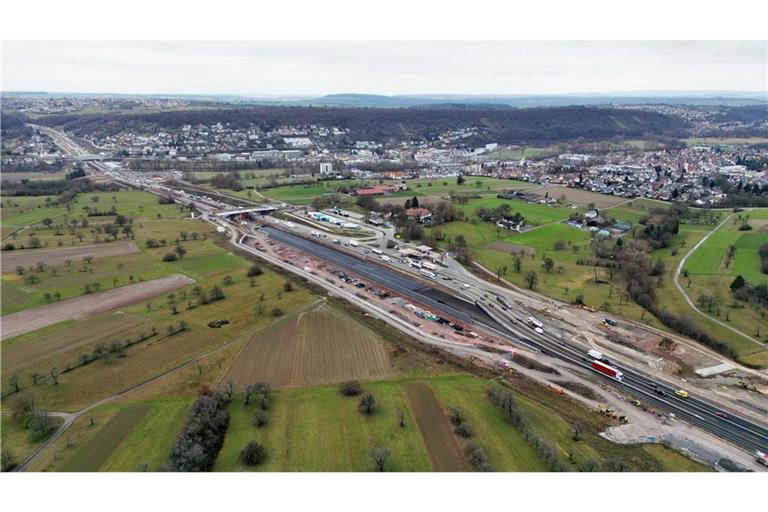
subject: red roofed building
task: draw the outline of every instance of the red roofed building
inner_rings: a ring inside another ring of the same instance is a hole
[[[354,191],[355,195],[361,196],[383,195],[405,189],[408,187],[403,184],[399,184],[397,185],[378,185],[374,187],[368,188],[359,188]]]
[[[414,220],[420,223],[428,222],[431,218],[432,214],[428,209],[420,207],[416,208],[410,208],[405,210],[405,213],[409,220]]]

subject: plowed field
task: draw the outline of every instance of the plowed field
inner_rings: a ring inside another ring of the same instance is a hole
[[[221,382],[232,380],[238,388],[257,381],[269,382],[273,387],[291,387],[332,383],[355,379],[380,379],[394,375],[386,347],[377,335],[358,323],[327,306],[322,306],[279,321],[267,328],[256,333],[240,354]]]

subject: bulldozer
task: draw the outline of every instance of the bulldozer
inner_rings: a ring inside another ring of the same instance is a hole
[[[755,392],[757,391],[756,387],[743,381],[738,381],[736,385],[739,389],[744,389],[748,391]]]
[[[609,417],[613,419],[618,419],[619,417],[618,413],[612,408],[606,405],[602,404],[601,403],[598,410],[600,414]]]

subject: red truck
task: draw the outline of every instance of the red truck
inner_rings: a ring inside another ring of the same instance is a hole
[[[594,360],[591,364],[592,369],[593,369],[618,381],[623,381],[623,373],[617,369],[604,363],[600,361]]]

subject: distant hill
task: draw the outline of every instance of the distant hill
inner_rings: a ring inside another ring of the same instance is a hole
[[[244,127],[253,123],[268,131],[284,125],[307,126],[313,124],[349,128],[348,140],[371,140],[381,142],[398,142],[404,140],[433,140],[446,131],[477,127],[478,135],[464,140],[472,144],[490,142],[509,143],[532,142],[555,142],[571,140],[581,137],[593,140],[604,139],[619,135],[627,137],[640,137],[648,134],[661,135],[685,135],[688,124],[680,118],[647,111],[586,107],[531,108],[527,109],[495,108],[469,108],[459,105],[449,107],[435,105],[428,107],[382,108],[348,107],[262,107],[170,111],[150,113],[72,115],[56,115],[39,118],[37,122],[51,126],[59,126],[78,135],[94,134],[111,135],[125,130],[141,133],[151,133],[165,129],[175,129],[185,125],[228,123],[234,127]]]
[[[731,96],[720,94],[673,94],[667,95],[640,94],[636,95],[400,95],[392,96],[365,94],[334,94],[316,98],[295,100],[287,103],[304,105],[368,107],[400,107],[454,105],[479,106],[490,105],[520,108],[566,106],[634,105],[643,104],[669,104],[713,106],[717,105],[726,106],[768,104],[764,97],[759,94],[735,93]]]

